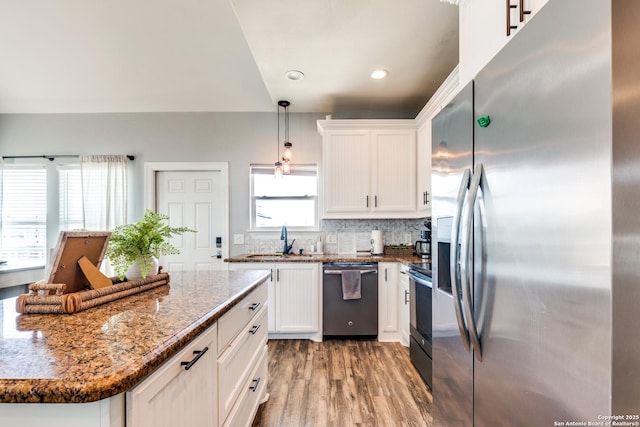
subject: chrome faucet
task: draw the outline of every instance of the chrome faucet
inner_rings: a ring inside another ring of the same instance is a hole
[[[281,233],[280,240],[284,240],[283,249],[283,255],[292,254],[293,244],[296,240],[294,238],[289,246],[288,241],[288,234],[286,225],[283,225]]]

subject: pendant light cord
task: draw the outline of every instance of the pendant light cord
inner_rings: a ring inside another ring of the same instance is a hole
[[[285,109],[285,142],[289,142],[289,120],[288,105],[284,107]]]

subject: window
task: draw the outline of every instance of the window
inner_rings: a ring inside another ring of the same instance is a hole
[[[38,261],[44,264],[46,260],[47,248],[55,245],[60,230],[83,229],[82,192],[79,164],[60,164],[56,162],[51,163],[47,160],[44,164],[38,165],[24,163],[4,164],[2,171],[2,182],[0,258],[5,259]],[[60,212],[55,216],[47,217],[47,212]]]
[[[47,189],[46,170],[44,166],[32,165],[5,165],[3,169],[2,185],[1,240],[1,251],[0,256],[4,259],[36,260],[44,262],[46,257],[47,223]]]
[[[251,229],[258,230],[278,229],[284,225],[299,229],[318,229],[318,186],[317,165],[292,165],[290,174],[279,177],[274,176],[273,165],[250,165],[251,207]]]
[[[76,230],[80,229],[105,230],[122,224],[126,217],[126,156],[84,156],[69,163],[68,156],[60,156],[60,159],[43,158],[42,163],[35,164],[33,159],[13,158],[8,162],[0,161],[0,259],[37,261],[46,263],[47,248],[55,247],[61,230]],[[85,215],[91,220],[87,223]]]

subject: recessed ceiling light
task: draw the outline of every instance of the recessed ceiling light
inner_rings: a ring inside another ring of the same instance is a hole
[[[285,73],[286,77],[290,80],[296,81],[304,79],[304,73],[300,71],[296,70],[290,70]]]
[[[382,79],[388,76],[388,71],[383,69],[378,69],[380,70],[376,70],[371,73],[371,78],[376,79]]]

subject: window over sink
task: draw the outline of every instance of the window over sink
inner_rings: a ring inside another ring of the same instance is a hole
[[[290,174],[275,177],[273,165],[257,164],[251,164],[250,169],[251,205],[251,230],[278,230],[284,225],[290,228],[302,230],[315,230],[319,227],[318,210],[318,169],[316,164],[292,165]]]

